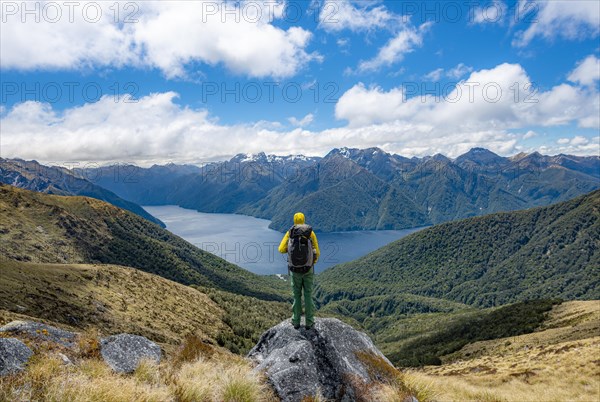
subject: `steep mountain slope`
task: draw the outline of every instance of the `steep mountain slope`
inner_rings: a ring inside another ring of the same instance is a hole
[[[202,166],[168,164],[164,166],[155,165],[149,168],[142,168],[131,165],[117,165],[80,170],[87,176],[94,178],[94,182],[119,194],[123,197],[143,205],[162,205],[171,204],[207,212],[229,213],[234,212],[241,206],[258,201],[271,189],[285,180],[294,178],[302,168],[313,164],[320,159],[301,156],[303,155],[282,157],[260,153],[253,155],[239,154],[228,161],[208,163]]]
[[[161,221],[151,215],[138,205],[120,197],[111,191],[97,185],[88,180],[85,176],[79,176],[73,172],[61,167],[50,167],[42,165],[34,161],[25,161],[17,159],[0,159],[0,182],[33,191],[58,195],[79,195],[98,199],[109,203],[132,212],[146,219],[163,227],[166,227]]]
[[[404,238],[355,261],[333,267],[320,275],[317,295],[323,304],[342,299],[355,300],[370,296],[406,293],[455,301],[474,306],[496,306],[520,300],[549,297],[560,297],[566,299],[600,299],[600,279],[597,274],[600,263],[600,190],[573,200],[535,209],[484,216],[435,226]]]
[[[399,229],[427,225],[429,222],[425,213],[409,199],[396,187],[387,183],[359,165],[340,155],[329,155],[295,181],[282,183],[254,206],[243,208],[241,212],[273,220],[270,227],[283,231],[289,228],[291,216],[297,211],[302,211],[310,218],[310,222],[321,231],[327,232],[336,231],[370,229]]]
[[[56,196],[22,190],[12,186],[0,185],[0,245],[3,257],[14,260],[48,263],[96,263],[115,264],[133,267],[185,284],[211,287],[270,300],[287,300],[287,287],[280,279],[258,276],[197,248],[158,226],[129,212],[92,198]]]

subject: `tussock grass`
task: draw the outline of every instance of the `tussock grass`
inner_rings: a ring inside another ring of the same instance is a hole
[[[366,402],[377,401],[383,402],[400,401],[406,401],[412,396],[421,402],[433,401],[436,395],[433,391],[431,385],[425,382],[414,381],[413,377],[409,377],[393,366],[380,356],[370,352],[357,352],[356,355],[360,362],[365,366],[370,377],[373,382],[371,387],[356,387],[360,394],[359,399]]]
[[[115,373],[102,361],[95,359],[84,359],[73,365],[67,365],[54,355],[35,355],[24,373],[0,379],[0,401],[32,400],[58,402],[68,401],[73,402],[166,402],[170,401],[187,402],[217,401],[232,402],[268,402],[276,400],[263,378],[252,370],[248,362],[238,357],[232,357],[216,360],[200,358],[196,361],[184,363],[178,368],[174,367],[171,361],[158,365],[151,361],[143,361],[132,375],[123,375]]]
[[[201,358],[191,363],[185,363],[173,377],[172,391],[178,401],[185,402],[219,401],[234,402],[269,401],[273,400],[273,396],[258,374],[251,370],[245,362],[241,361],[234,362],[214,361]]]
[[[575,401],[584,402],[600,400],[600,336],[584,340],[564,342],[553,345],[526,347],[513,353],[490,355],[466,361],[460,361],[438,367],[427,367],[422,371],[409,372],[406,376],[416,383],[429,383],[442,401],[534,402]]]

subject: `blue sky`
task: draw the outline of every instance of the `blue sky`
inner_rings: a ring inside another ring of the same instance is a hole
[[[76,2],[69,6],[61,2],[2,2],[0,156],[34,158],[42,161],[163,163],[168,162],[202,162],[229,157],[239,152],[322,155],[334,147],[378,147],[408,156],[441,153],[454,157],[477,145],[507,156],[521,151],[599,155],[600,2],[596,0],[574,1],[349,1],[248,1],[237,3],[212,1],[178,2]]]

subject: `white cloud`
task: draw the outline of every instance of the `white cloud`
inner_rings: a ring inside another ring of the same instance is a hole
[[[375,146],[407,156],[421,156],[440,152],[451,157],[457,156],[473,147],[482,146],[504,155],[523,149],[519,142],[535,135],[529,128],[572,124],[596,129],[600,127],[600,97],[597,89],[563,83],[545,91],[528,93],[522,88],[532,80],[520,65],[504,63],[493,68],[473,72],[444,98],[431,95],[415,96],[410,88],[401,87],[385,90],[380,87],[357,84],[342,95],[335,108],[336,118],[349,121],[347,126],[320,131],[303,129],[315,119],[312,112],[303,117],[290,117],[287,121],[298,128],[288,130],[278,121],[266,121],[234,125],[221,124],[204,109],[195,109],[177,104],[177,94],[172,92],[151,94],[131,103],[105,96],[96,102],[60,111],[49,104],[30,101],[15,105],[0,116],[2,156],[51,161],[135,162],[145,164],[169,162],[199,162],[220,159],[241,152],[288,154],[302,152],[309,155],[322,155],[334,147],[346,146],[363,148]],[[558,140],[557,144],[540,146],[538,151],[547,153],[598,154],[598,138],[576,134],[572,137]],[[522,89],[518,95],[514,93],[515,83]],[[525,128],[530,130],[524,135],[515,133]]]
[[[462,81],[451,91],[442,96],[427,95],[407,96],[406,91],[414,91],[410,88],[395,88],[387,92],[378,87],[366,88],[361,84],[356,85],[341,96],[336,107],[336,118],[348,121],[351,126],[363,125],[401,120],[421,124],[431,124],[443,131],[499,129],[520,128],[533,125],[548,126],[562,125],[576,122],[582,127],[599,127],[600,106],[598,102],[598,91],[565,84],[558,85],[544,92],[525,91],[526,86],[532,81],[520,65],[504,63],[492,69],[473,72],[467,79]],[[516,92],[515,83],[520,89]]]
[[[49,105],[31,101],[14,106],[1,121],[3,129],[2,140],[3,157],[17,157],[55,163],[76,162],[82,164],[86,162],[134,162],[145,165],[172,161],[194,163],[222,159],[240,152],[256,153],[262,151],[278,154],[304,153],[310,155],[323,155],[334,147],[344,146],[357,147],[380,146],[389,151],[411,156],[442,152],[454,157],[474,146],[485,146],[497,152],[511,152],[516,142],[515,136],[494,130],[473,131],[467,141],[460,132],[443,137],[439,136],[432,125],[397,122],[358,127],[344,127],[315,132],[300,128],[284,131],[277,122],[261,122],[245,125],[220,125],[202,109],[193,109],[175,104],[177,94],[169,92],[154,94],[140,98],[137,103],[116,102],[108,96],[96,102],[58,112]]]
[[[581,84],[587,86],[592,85],[596,82],[600,80],[600,59],[593,55],[589,55],[586,59],[582,60],[574,70],[569,74],[568,79],[569,81]]]
[[[503,1],[497,0],[489,3],[483,6],[479,6],[479,5],[472,10],[472,23],[477,24],[485,24],[492,23],[501,24],[505,21],[507,14],[508,9],[506,4]]]
[[[86,162],[133,162],[143,165],[168,162],[197,163],[224,159],[238,153],[256,153],[261,151],[277,154],[292,154],[323,155],[334,147],[346,146],[364,148],[374,146],[407,156],[421,156],[439,153],[455,157],[474,147],[481,146],[503,155],[513,154],[519,147],[519,136],[493,124],[471,124],[457,126],[455,121],[439,121],[421,122],[408,115],[393,121],[335,128],[321,131],[312,131],[301,128],[286,130],[279,122],[261,121],[253,124],[233,125],[221,125],[203,109],[194,109],[176,104],[177,94],[168,92],[148,95],[135,103],[115,102],[112,97],[105,97],[95,103],[58,111],[48,104],[30,101],[14,106],[0,120],[2,127],[2,156],[23,158],[55,163],[76,162],[82,164]],[[552,151],[577,154],[597,154],[598,138],[576,137],[566,143],[543,149],[548,153]],[[393,101],[396,107],[402,103],[403,95],[399,90],[387,92],[359,87],[352,90],[371,96],[371,102],[365,106],[374,114],[379,101]],[[393,105],[380,115],[382,122],[392,111]],[[420,109],[413,104],[415,112]]]
[[[314,118],[314,116],[312,113],[308,113],[307,115],[300,119],[298,119],[295,117],[289,117],[288,120],[292,125],[299,127],[304,127],[308,125],[313,122]]]
[[[319,27],[330,32],[339,32],[347,29],[353,31],[366,31],[374,29],[388,28],[400,22],[400,17],[391,12],[383,5],[372,6],[373,2],[364,4],[358,3],[359,7],[349,0],[328,0],[324,2],[319,14]]]
[[[529,130],[528,132],[523,135],[523,139],[529,139],[534,137],[538,135],[537,134],[535,131]]]
[[[285,30],[274,26],[271,22],[282,15],[282,3],[266,10],[255,7],[262,2],[242,2],[237,12],[226,14],[223,10],[237,10],[232,2],[199,1],[129,2],[139,8],[135,15],[136,23],[119,23],[115,20],[113,3],[87,2],[91,4],[102,5],[101,18],[95,23],[84,20],[82,11],[87,3],[76,3],[73,21],[69,21],[68,9],[62,9],[62,16],[55,23],[45,17],[36,23],[34,16],[22,22],[20,12],[13,15],[5,15],[0,38],[0,52],[3,68],[24,70],[45,69],[76,69],[94,67],[148,66],[158,68],[168,77],[181,77],[186,75],[189,63],[199,62],[211,65],[221,65],[238,74],[256,77],[291,77],[312,60],[320,60],[320,55],[305,51],[313,34],[300,27],[293,26]],[[27,3],[30,8],[36,5],[42,10],[50,3],[63,7],[60,2],[39,1],[34,3]],[[126,7],[121,2],[118,7]]]
[[[428,22],[423,24],[418,28],[407,26],[402,29],[381,48],[379,50],[377,55],[372,59],[360,62],[358,68],[358,72],[364,72],[375,71],[384,66],[390,66],[403,60],[405,54],[412,52],[417,48],[422,46],[424,35],[432,24]]]
[[[571,144],[574,145],[585,145],[589,143],[589,140],[586,138],[582,136],[574,136],[570,141]]]
[[[506,63],[487,70],[475,71],[446,96],[416,95],[410,87],[399,87],[386,90],[376,86],[368,87],[360,83],[345,92],[338,101],[335,112],[338,119],[348,121],[348,129],[370,131],[374,137],[381,134],[373,127],[397,128],[399,138],[391,144],[405,143],[404,151],[420,148],[427,153],[440,151],[445,154],[455,155],[474,146],[483,146],[506,154],[516,149],[519,140],[531,138],[536,134],[531,130],[519,137],[512,131],[530,127],[557,126],[575,124],[585,128],[600,128],[599,91],[566,84],[560,84],[546,91],[525,91],[525,86],[532,81],[520,65]],[[589,153],[594,150],[580,138],[569,143],[571,153]],[[520,87],[520,93],[515,92],[515,82]],[[406,126],[411,128],[404,136]],[[442,144],[447,140],[447,150]]]
[[[473,71],[473,68],[462,63],[458,64],[458,65],[447,72],[447,75],[449,78],[458,79],[462,78],[465,75]]]
[[[546,154],[562,154],[585,155],[593,155],[600,156],[600,136],[590,137],[586,137],[579,135],[571,138],[561,138],[555,142],[559,145],[543,145],[539,148],[539,152]]]
[[[444,69],[442,68],[437,68],[424,76],[425,79],[432,81],[439,81],[444,74]]]
[[[519,0],[516,11],[516,18],[520,21],[529,22],[529,26],[526,30],[517,32],[516,36],[513,41],[513,45],[520,47],[527,46],[535,37],[541,37],[550,40],[559,37],[571,40],[597,36],[600,31],[600,7],[597,0],[546,1]]]
[[[461,78],[467,74],[473,71],[473,68],[464,64],[465,63],[461,63],[446,72],[443,68],[439,68],[430,72],[423,77],[424,78],[430,81],[439,81],[443,76],[456,80]]]

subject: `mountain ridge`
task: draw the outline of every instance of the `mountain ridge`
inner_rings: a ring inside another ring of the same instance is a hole
[[[40,165],[37,161],[26,161],[19,159],[8,159],[0,158],[0,183],[8,184],[25,189],[49,194],[62,195],[86,196],[104,201],[132,212],[164,228],[164,223],[150,214],[141,207],[133,202],[125,200],[113,192],[97,185],[73,171],[62,167]]]
[[[55,196],[21,189],[0,183],[0,245],[4,259],[45,263],[100,263],[133,267],[183,284],[217,288],[263,299],[284,301],[288,299],[287,288],[279,279],[256,275],[198,248],[160,227],[132,213],[96,199],[78,196]]]
[[[494,214],[441,224],[407,236],[355,261],[335,266],[320,274],[317,295],[323,305],[341,299],[356,300],[366,296],[387,295],[406,292],[417,295],[438,298],[480,307],[495,306],[532,298],[559,297],[567,299],[600,298],[600,281],[594,273],[594,267],[600,266],[600,189],[586,195],[564,202],[526,210]]]
[[[401,229],[430,225],[473,216],[545,205],[573,198],[600,188],[600,157],[592,156],[584,157],[565,155],[547,156],[532,154],[503,157],[483,148],[474,148],[453,160],[440,154],[422,158],[408,158],[378,149],[334,148],[324,158],[279,157],[264,154],[240,154],[227,161],[208,164],[195,173],[178,169],[170,174],[155,175],[151,169],[136,168],[137,183],[115,183],[97,170],[89,171],[90,175],[98,174],[100,184],[143,205],[173,205],[210,213],[240,213],[271,220],[271,228],[284,232],[290,226],[290,215],[299,210],[305,213],[313,226],[324,232],[355,230]]]

